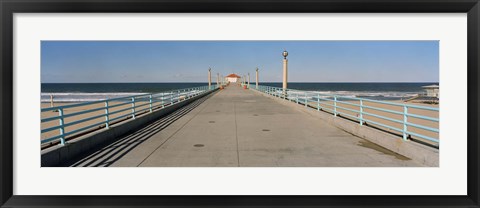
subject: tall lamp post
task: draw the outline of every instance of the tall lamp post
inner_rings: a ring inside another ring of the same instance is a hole
[[[284,58],[283,61],[283,93],[286,97],[287,84],[288,78],[287,79],[288,73],[288,58],[287,60],[288,53],[285,49],[282,54]]]
[[[258,89],[258,80],[259,76],[258,71],[259,70],[257,66],[256,71],[256,89]]]
[[[208,85],[210,91],[211,89],[211,68],[209,68],[208,71]]]

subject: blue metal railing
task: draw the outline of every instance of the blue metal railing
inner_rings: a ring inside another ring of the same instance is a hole
[[[135,119],[139,114],[150,113],[156,110],[161,110],[166,107],[198,96],[206,93],[212,90],[219,88],[220,85],[211,85],[210,89],[206,86],[184,89],[175,90],[153,94],[146,94],[108,99],[97,101],[80,103],[46,108],[42,108],[40,112],[58,112],[58,116],[54,116],[40,119],[42,126],[48,122],[58,121],[58,125],[48,127],[41,129],[41,134],[58,130],[58,134],[41,140],[41,144],[57,141],[60,141],[60,144],[65,145],[66,137],[87,132],[99,127],[108,129],[112,123],[120,121],[123,119]],[[68,109],[72,110],[79,107],[86,107],[89,109],[70,113],[65,113]],[[66,131],[66,127],[71,127],[83,124],[83,126]],[[95,124],[85,123],[104,118],[104,121],[95,122]],[[95,115],[84,118],[81,117],[93,113]],[[97,106],[103,103],[104,107]],[[98,113],[103,110],[104,113]],[[66,122],[67,119],[71,121]]]
[[[410,111],[431,111],[438,115],[439,108],[424,106],[399,103],[360,98],[343,96],[331,94],[327,94],[316,92],[288,89],[284,90],[281,88],[259,85],[257,90],[256,86],[251,84],[249,88],[265,93],[269,95],[291,101],[304,106],[314,108],[318,111],[322,110],[330,113],[336,117],[340,114],[341,116],[357,122],[362,126],[367,122],[377,127],[381,127],[390,131],[398,132],[402,135],[403,141],[413,137],[428,141],[438,146],[439,142],[438,136],[439,132],[439,121],[438,117],[433,117],[419,114]],[[414,119],[418,120],[433,124],[428,126],[412,122]],[[385,107],[378,107],[383,105]],[[395,108],[398,110],[391,110]]]

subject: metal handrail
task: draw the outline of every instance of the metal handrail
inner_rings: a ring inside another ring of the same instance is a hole
[[[111,123],[122,118],[126,118],[135,119],[136,116],[143,113],[150,113],[157,109],[161,110],[168,106],[193,98],[206,93],[212,90],[219,88],[220,85],[211,85],[211,87],[205,86],[168,91],[152,94],[145,94],[107,99],[103,100],[79,103],[54,107],[42,108],[41,112],[53,111],[58,112],[58,116],[54,116],[41,119],[41,123],[51,122],[58,120],[59,124],[51,127],[41,129],[41,134],[59,129],[58,135],[40,140],[42,144],[59,140],[61,145],[66,143],[65,137],[71,135],[78,133],[82,133],[91,130],[92,128],[104,126],[103,128],[108,129]],[[75,125],[82,124],[89,121],[101,118],[104,117],[104,121],[89,125],[66,132],[65,128]],[[85,106],[89,106],[104,103],[105,107],[97,107],[68,114],[65,114],[65,110]],[[75,116],[84,115],[88,113],[98,112],[103,110],[105,112],[85,118],[73,119]],[[70,122],[65,122],[65,118],[71,118]],[[113,105],[108,105],[113,102],[120,102]],[[113,116],[115,114],[115,118],[109,118]],[[111,110],[121,107],[114,111]]]
[[[406,141],[409,137],[414,136],[427,140],[436,144],[437,146],[439,143],[439,139],[430,137],[418,132],[413,132],[407,127],[414,127],[428,132],[439,133],[439,129],[409,122],[409,117],[432,122],[439,124],[439,118],[431,117],[424,115],[420,115],[409,112],[409,109],[415,109],[426,110],[434,112],[439,112],[439,108],[416,105],[398,103],[361,98],[322,93],[318,92],[306,91],[291,89],[285,89],[276,87],[260,85],[257,87],[252,85],[248,88],[276,97],[291,101],[301,105],[308,106],[318,109],[316,111],[325,110],[332,113],[336,118],[339,113],[338,109],[345,110],[350,112],[357,113],[357,115],[353,115],[346,112],[341,112],[341,115],[357,121],[361,126],[366,122],[373,124],[401,133],[404,141]],[[387,105],[402,108],[402,110],[398,111],[369,105],[369,103],[373,103]],[[403,117],[402,119],[398,119],[383,115],[379,115],[374,111],[380,111]],[[402,128],[392,126],[382,121],[386,121],[401,124]],[[382,120],[380,121],[373,121],[369,119],[365,119],[364,116],[370,116]],[[349,108],[344,105],[356,107],[356,109]],[[358,103],[347,102],[348,100],[353,101],[358,101]],[[363,111],[366,109],[375,110],[368,112]],[[343,106],[339,106],[338,104],[343,104]]]

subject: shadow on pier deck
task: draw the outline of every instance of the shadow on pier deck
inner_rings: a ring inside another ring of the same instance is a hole
[[[422,166],[414,161],[348,133],[324,121],[299,110],[280,104],[276,101],[260,95],[250,90],[245,90],[238,86],[232,84],[225,89],[200,99],[168,115],[129,135],[122,137],[118,141],[70,162],[69,166],[98,166],[137,167],[141,166],[160,167],[294,167],[351,167],[366,166],[370,167],[401,166]]]

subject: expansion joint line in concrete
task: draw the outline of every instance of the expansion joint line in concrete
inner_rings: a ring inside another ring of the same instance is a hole
[[[236,110],[236,106],[235,102],[233,102],[234,106],[234,110],[235,126],[235,135],[236,141],[237,157],[237,166],[240,167],[240,163],[239,150],[238,133],[237,129],[237,125]]]
[[[207,107],[210,103],[211,102],[205,101],[207,102],[204,107],[200,110],[186,122],[178,129],[172,134],[163,142],[158,146],[146,157],[136,166],[138,167],[145,162],[148,158],[152,156],[154,152],[155,152],[161,147],[175,135],[181,130],[194,118]],[[208,99],[210,99],[209,97]]]

